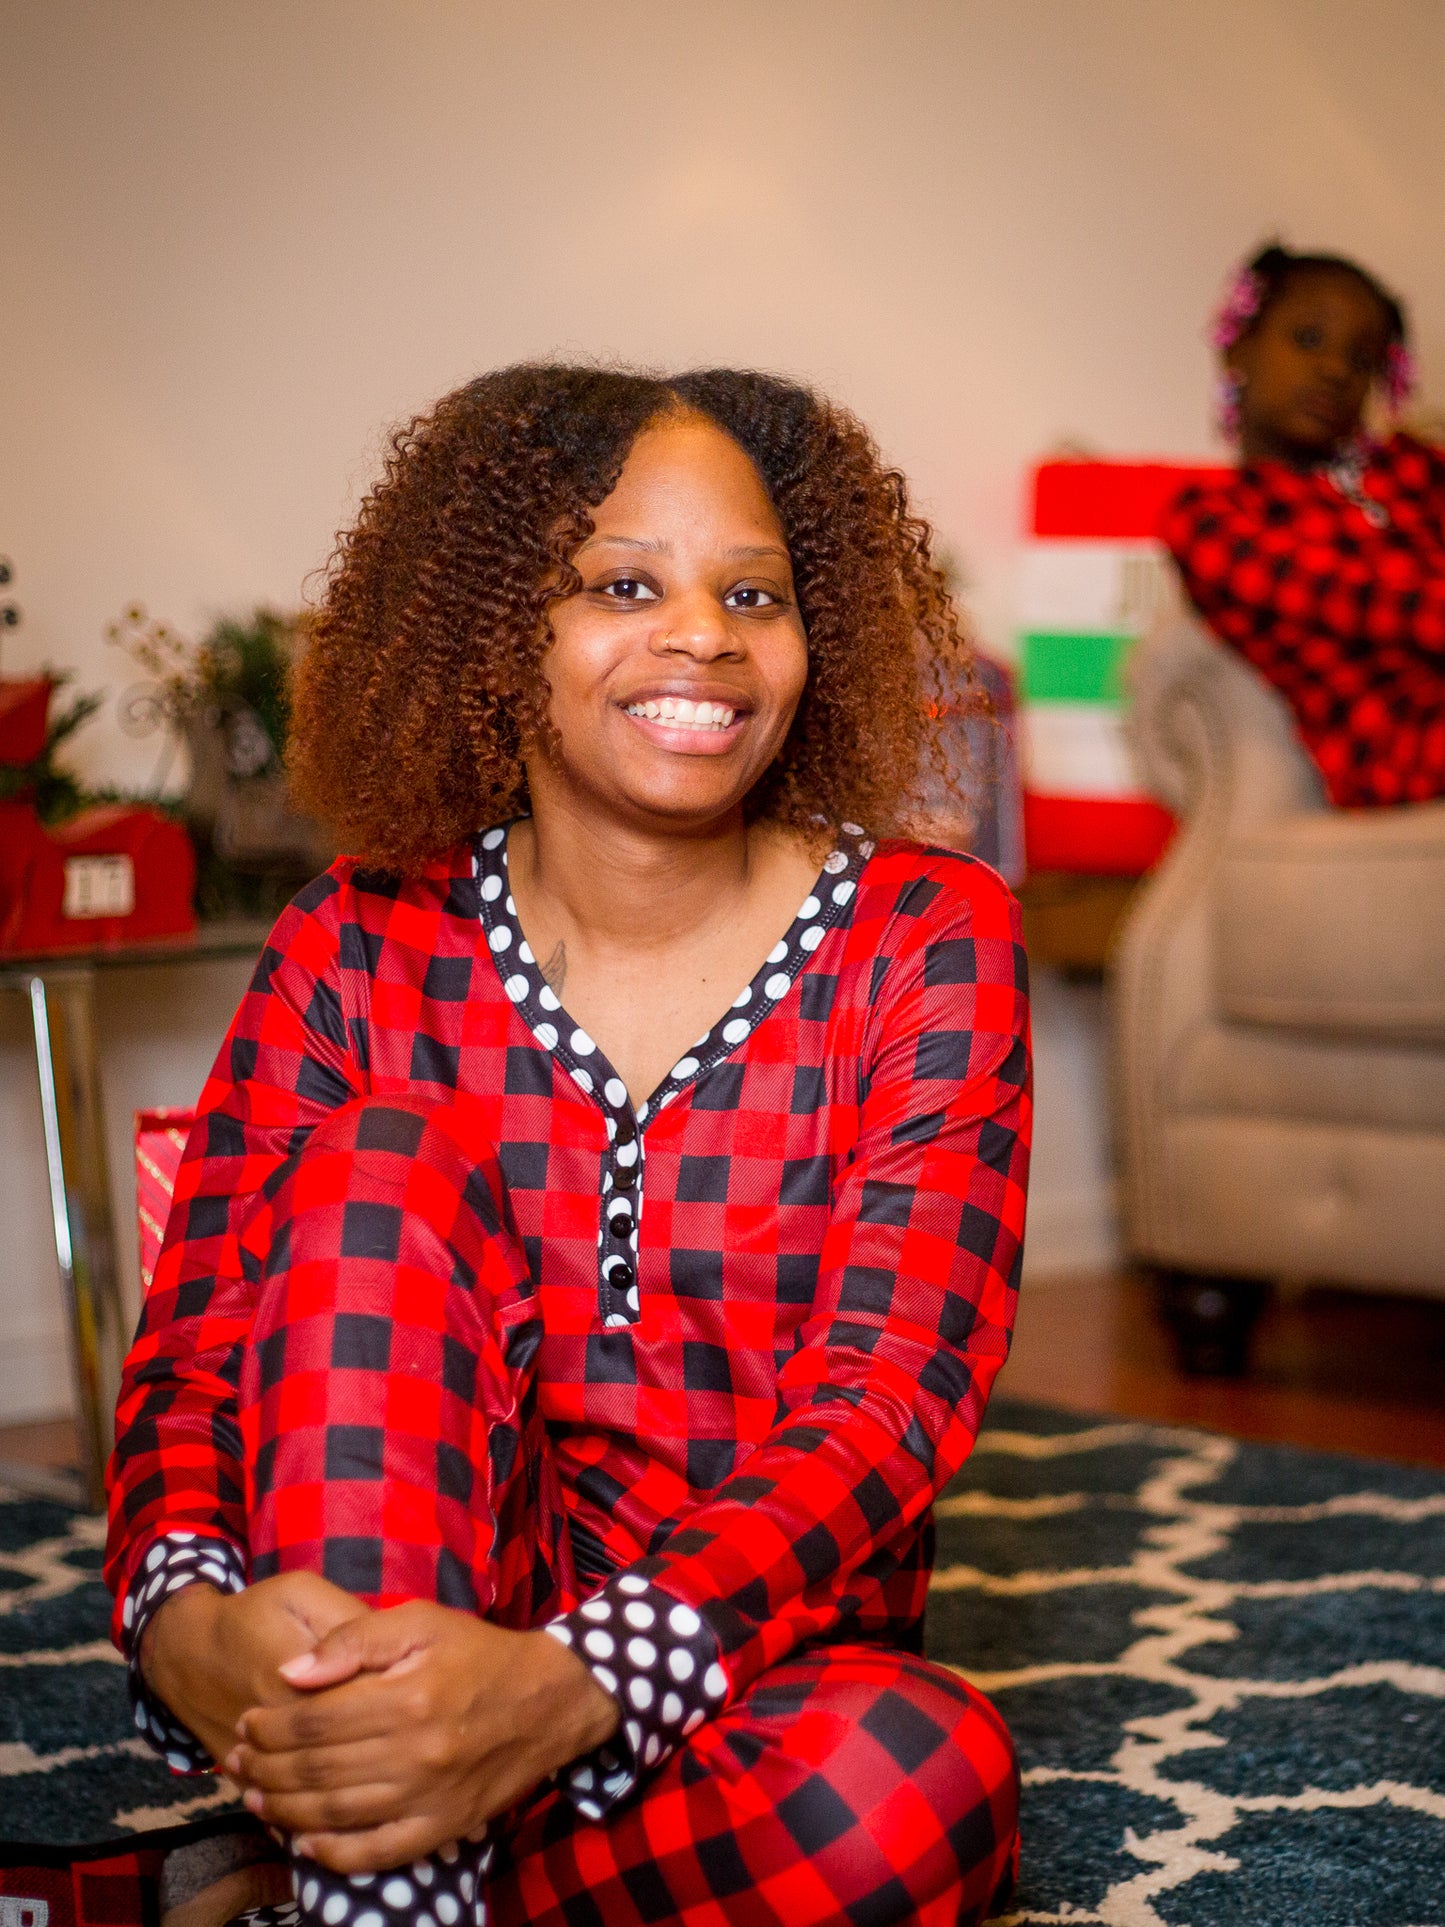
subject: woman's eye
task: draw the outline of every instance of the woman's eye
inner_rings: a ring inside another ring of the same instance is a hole
[[[1311,350],[1318,349],[1322,344],[1323,337],[1322,332],[1318,327],[1308,326],[1297,329],[1295,333],[1296,344],[1302,349]]]
[[[613,599],[626,602],[642,602],[659,599],[650,585],[636,578],[622,577],[599,585],[599,592]]]
[[[745,610],[758,609],[777,604],[781,599],[774,592],[756,585],[744,585],[732,590],[724,600],[727,606]]]

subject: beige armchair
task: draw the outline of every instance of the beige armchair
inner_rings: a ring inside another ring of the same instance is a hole
[[[1268,1281],[1287,1279],[1445,1296],[1445,802],[1368,812],[1331,809],[1281,699],[1192,615],[1172,607],[1138,648],[1132,664],[1134,745],[1145,784],[1183,819],[1171,851],[1138,895],[1115,950],[1111,987],[1115,1112],[1126,1248],[1159,1270],[1164,1308],[1193,1370],[1233,1370],[1244,1365],[1249,1325]]]

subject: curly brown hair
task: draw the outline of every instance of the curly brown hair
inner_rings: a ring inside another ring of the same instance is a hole
[[[856,418],[803,386],[761,373],[714,369],[665,378],[602,367],[526,364],[480,376],[393,434],[383,476],[338,542],[297,684],[289,760],[299,801],[333,825],[344,848],[388,870],[413,871],[459,840],[527,809],[524,753],[551,733],[543,659],[550,640],[549,605],[582,587],[570,557],[593,530],[589,512],[609,495],[641,430],[679,410],[707,416],[752,458],[778,515],[791,557],[810,661],[804,694],[780,755],[748,799],[748,813],[810,832],[851,819],[880,832],[898,825],[925,750],[929,715],[973,692],[970,653],[932,553],[929,525],[910,511],[906,487]]]

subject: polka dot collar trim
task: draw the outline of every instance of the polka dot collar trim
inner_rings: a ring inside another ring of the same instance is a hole
[[[640,1315],[637,1277],[646,1125],[670,1102],[738,1048],[788,994],[829,931],[850,921],[859,877],[875,846],[858,825],[844,824],[838,846],[830,853],[786,934],[770,952],[758,972],[714,1024],[677,1063],[635,1112],[625,1085],[592,1038],[572,1021],[545,979],[520,926],[508,878],[507,825],[486,830],[475,840],[474,859],[482,924],[504,990],[537,1040],[603,1113],[610,1142],[603,1162],[599,1211],[599,1298],[603,1324],[618,1327],[634,1324]]]
[[[635,1114],[642,1125],[741,1044],[786,996],[830,929],[849,920],[859,877],[875,846],[858,825],[844,824],[839,845],[829,854],[792,924],[730,1007],[677,1063]],[[572,1021],[544,978],[530,946],[522,935],[508,877],[507,825],[483,831],[474,845],[474,872],[479,885],[483,926],[503,987],[543,1047],[559,1059],[582,1090],[597,1099],[609,1116],[631,1109],[626,1087],[593,1040]]]

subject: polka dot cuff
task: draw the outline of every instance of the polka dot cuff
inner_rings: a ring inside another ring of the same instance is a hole
[[[694,1608],[675,1600],[635,1573],[616,1574],[597,1594],[544,1629],[578,1654],[600,1686],[619,1703],[623,1720],[611,1741],[574,1765],[561,1779],[562,1789],[585,1818],[598,1819],[632,1792],[644,1772],[655,1768],[706,1719],[720,1711],[729,1697],[730,1683],[720,1660],[717,1639]]]
[[[264,1910],[273,1917],[253,1922],[253,1927],[344,1927],[486,1927],[488,1916],[484,1885],[494,1859],[494,1843],[485,1839],[450,1843],[424,1859],[380,1873],[341,1875],[297,1855],[293,1863],[293,1906]]]
[[[214,1763],[200,1742],[147,1687],[140,1666],[141,1638],[164,1599],[193,1584],[207,1583],[226,1594],[245,1590],[245,1564],[241,1552],[231,1541],[174,1530],[152,1545],[126,1596],[121,1612],[129,1691],[135,1723],[140,1732],[178,1774],[209,1771]]]

